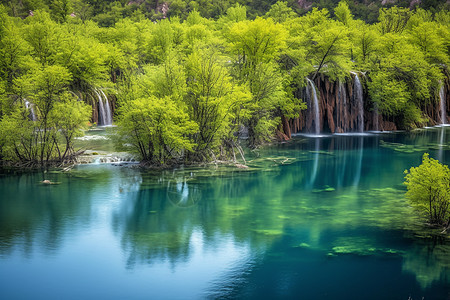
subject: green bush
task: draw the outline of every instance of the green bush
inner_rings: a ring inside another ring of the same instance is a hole
[[[407,187],[407,191],[406,196],[413,207],[423,214],[431,225],[446,225],[450,220],[450,171],[447,165],[443,165],[437,160],[430,158],[428,153],[424,153],[421,165],[417,167],[412,167],[409,171],[405,169],[405,181],[404,183]]]

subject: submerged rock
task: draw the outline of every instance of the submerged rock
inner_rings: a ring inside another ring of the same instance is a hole
[[[313,189],[312,192],[315,193],[330,192],[334,192],[335,190],[335,188],[328,186],[326,186],[322,189]]]
[[[242,169],[246,169],[250,168],[246,165],[240,164],[239,163],[235,164],[236,167]]]
[[[53,182],[49,180],[46,179],[40,182],[41,183],[45,185],[52,185],[59,184],[59,182]]]

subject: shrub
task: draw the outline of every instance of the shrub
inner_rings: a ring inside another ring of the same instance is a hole
[[[439,161],[429,157],[428,152],[423,155],[421,166],[413,167],[409,170],[405,170],[405,184],[407,188],[406,196],[413,207],[423,214],[431,225],[444,225],[450,221],[450,171],[447,165],[443,165]]]

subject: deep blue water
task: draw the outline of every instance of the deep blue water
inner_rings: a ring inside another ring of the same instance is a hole
[[[450,163],[450,128],[433,128],[409,133],[389,133],[352,136],[295,137],[292,141],[249,152],[247,156],[249,169],[224,166],[157,171],[141,170],[135,167],[104,164],[78,166],[69,172],[0,173],[0,299],[196,299],[201,298],[290,299],[444,299],[450,299],[450,238],[426,227],[404,198],[403,171],[419,164],[424,151],[445,163]],[[39,182],[47,178],[59,184],[44,185]]]

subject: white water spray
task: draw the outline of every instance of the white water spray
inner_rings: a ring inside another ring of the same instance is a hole
[[[99,116],[98,125],[101,126],[108,126],[112,125],[112,117],[110,105],[107,97],[103,91],[98,92],[96,89],[95,92],[98,98],[99,112]]]
[[[315,130],[315,134],[319,134],[320,132],[320,124],[319,107],[317,93],[315,87],[314,82],[308,78],[306,78],[309,84],[312,91],[313,100],[314,106],[314,118]]]
[[[29,116],[32,121],[36,121],[37,119],[34,108],[34,104],[30,103],[27,99],[24,99],[25,108],[28,110],[29,110],[30,114]]]
[[[439,93],[440,101],[441,119],[441,124],[447,124],[447,114],[446,109],[447,111],[446,104],[446,98],[444,89],[444,85],[442,83]]]

